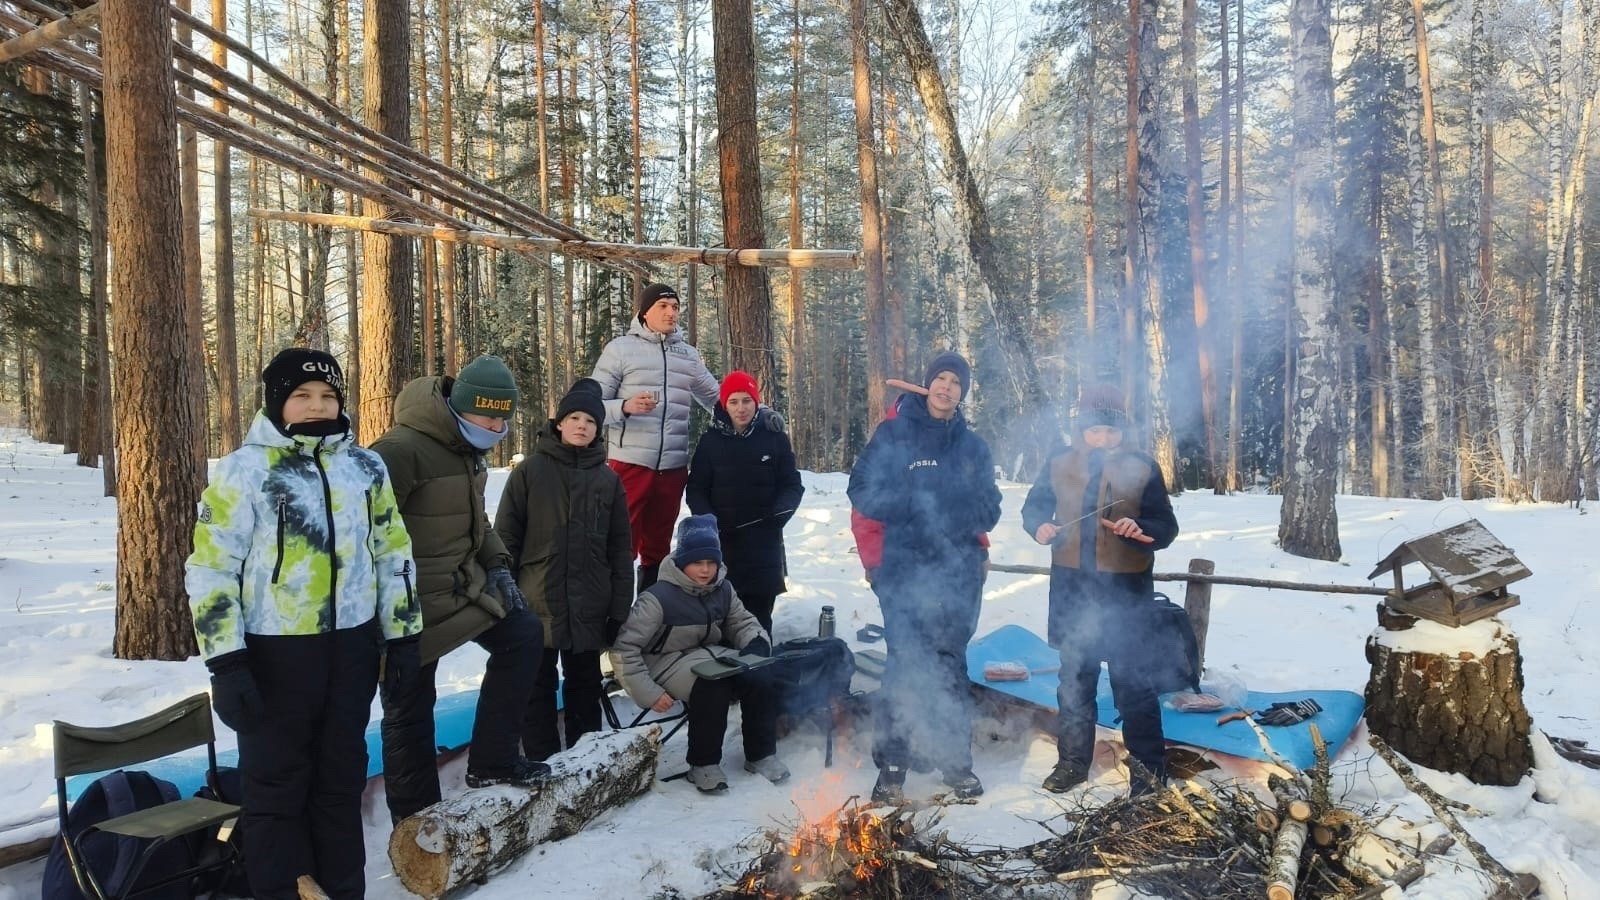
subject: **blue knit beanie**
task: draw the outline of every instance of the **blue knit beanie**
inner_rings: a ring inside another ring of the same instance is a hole
[[[691,563],[707,560],[722,564],[723,558],[718,531],[718,525],[715,514],[707,514],[686,517],[679,524],[677,531],[677,543],[672,557],[675,564],[681,569]]]

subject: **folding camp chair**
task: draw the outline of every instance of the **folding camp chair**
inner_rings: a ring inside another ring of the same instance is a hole
[[[66,855],[79,890],[90,900],[121,900],[189,879],[204,872],[228,870],[239,863],[239,855],[232,842],[224,842],[221,853],[202,855],[202,862],[150,884],[139,884],[140,876],[159,847],[236,818],[242,812],[239,806],[199,797],[180,799],[89,825],[76,834],[68,833],[67,777],[119,769],[160,758],[204,744],[208,754],[208,782],[214,793],[218,786],[214,732],[209,695],[202,692],[144,718],[114,726],[86,727],[55,720],[53,727],[54,760],[60,828]],[[104,874],[91,871],[81,848],[86,836],[97,831],[143,841],[140,855],[117,893],[108,896],[100,884]]]
[[[626,727],[655,724],[674,723],[659,740],[663,744],[672,738],[687,722],[688,707],[686,702],[680,702],[678,711],[665,713],[647,721],[646,717],[653,712],[648,708],[642,709]],[[614,676],[607,676],[602,684],[601,701],[603,714],[610,727],[614,730],[619,730],[623,727],[611,698],[613,694],[622,690]]]

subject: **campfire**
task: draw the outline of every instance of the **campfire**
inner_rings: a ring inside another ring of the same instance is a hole
[[[765,847],[743,877],[721,897],[779,900],[794,898],[899,896],[909,880],[937,881],[937,866],[919,856],[909,845],[917,831],[908,808],[863,807],[853,801],[815,820],[803,823],[789,836],[770,830],[765,836]],[[900,872],[908,863],[913,872]]]

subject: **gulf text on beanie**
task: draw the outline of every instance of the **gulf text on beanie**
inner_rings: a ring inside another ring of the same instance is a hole
[[[310,348],[290,347],[279,352],[262,371],[264,410],[270,419],[281,424],[283,406],[288,398],[300,385],[313,381],[323,381],[334,389],[342,412],[345,406],[345,380],[341,368],[335,358],[326,352]]]
[[[449,397],[449,404],[457,413],[509,418],[514,414],[518,391],[512,372],[498,356],[482,355],[468,363],[455,378]]]
[[[687,517],[680,522],[677,531],[677,544],[673,553],[673,561],[680,569],[694,562],[709,560],[722,565],[723,559],[716,516],[708,513],[700,515]]]
[[[748,393],[756,404],[760,404],[761,400],[757,383],[753,376],[741,370],[735,370],[728,373],[724,378],[720,386],[719,401],[725,407],[730,396],[736,393]]]
[[[930,385],[941,373],[948,371],[953,373],[959,380],[962,388],[962,398],[969,392],[971,384],[971,371],[970,366],[966,360],[958,354],[950,351],[945,351],[934,357],[928,365],[923,383],[925,387]]]

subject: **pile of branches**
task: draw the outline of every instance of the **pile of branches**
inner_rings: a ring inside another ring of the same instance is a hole
[[[1060,818],[1069,824],[1058,836],[1022,849],[1035,865],[1057,883],[1088,883],[1110,878],[1139,893],[1177,900],[1226,900],[1231,897],[1258,900],[1270,886],[1279,885],[1287,898],[1352,897],[1382,881],[1354,858],[1353,848],[1369,831],[1362,816],[1331,805],[1320,809],[1288,789],[1289,781],[1275,778],[1274,793],[1283,798],[1276,803],[1262,801],[1251,789],[1233,785],[1202,786],[1192,781],[1135,798],[1121,797],[1094,808],[1069,811]]]
[[[1303,773],[1281,762],[1288,776],[1269,778],[1270,792],[1240,784],[1203,785],[1191,779],[1146,794],[1101,802],[1085,789],[1060,815],[1041,823],[1053,837],[1022,847],[982,847],[955,841],[938,828],[944,806],[877,808],[848,805],[832,815],[785,833],[772,829],[758,837],[754,858],[732,883],[698,900],[832,900],[836,898],[907,900],[1054,896],[1056,891],[1083,896],[1093,884],[1109,878],[1141,894],[1179,900],[1292,900],[1376,898],[1392,885],[1403,888],[1423,874],[1426,858],[1449,848],[1439,841],[1420,852],[1380,836],[1372,811],[1346,809],[1331,800],[1327,754],[1319,741],[1317,765]]]

